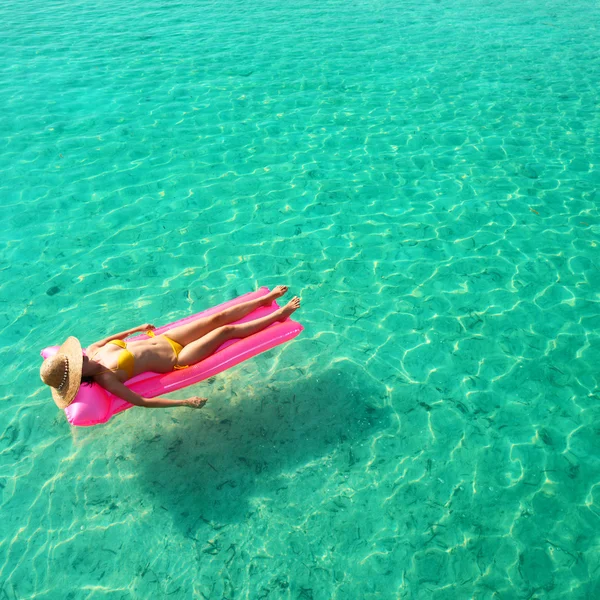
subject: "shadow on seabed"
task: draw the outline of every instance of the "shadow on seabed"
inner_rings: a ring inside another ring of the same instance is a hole
[[[375,432],[387,428],[391,422],[391,410],[384,406],[386,389],[348,361],[337,369],[331,369],[317,376],[304,377],[280,390],[268,385],[256,398],[244,398],[234,404],[212,399],[212,416],[205,420],[191,419],[135,445],[131,452],[137,456],[142,493],[152,496],[154,504],[170,512],[176,524],[182,527],[185,535],[193,535],[200,521],[216,524],[244,520],[251,509],[249,499],[255,496],[274,496],[287,485],[281,474],[293,471],[336,450],[344,456],[341,466],[350,471],[356,460],[356,447]]]

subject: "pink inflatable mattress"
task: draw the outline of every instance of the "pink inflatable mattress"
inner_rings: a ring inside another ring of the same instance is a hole
[[[302,325],[288,318],[283,322],[277,322],[247,338],[230,340],[218,348],[211,356],[187,368],[162,374],[151,372],[142,373],[127,381],[125,385],[140,395],[149,398],[172,392],[207,379],[256,355],[294,338],[303,330]],[[75,399],[65,410],[68,421],[73,425],[88,426],[107,422],[112,416],[134,406],[108,392],[98,384],[82,385]],[[269,288],[263,287],[256,291],[241,296],[217,306],[158,328],[153,332],[158,335],[174,327],[214,314],[226,308],[246,301],[264,296],[269,293]],[[245,322],[265,316],[277,310],[278,304],[274,302],[268,306],[260,307],[237,322]],[[56,353],[58,347],[51,347],[43,350],[41,354],[45,358]],[[143,334],[129,338],[131,340],[144,338]]]

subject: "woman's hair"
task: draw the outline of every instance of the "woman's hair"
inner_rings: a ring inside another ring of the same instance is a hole
[[[94,377],[93,375],[89,375],[85,376],[82,375],[81,380],[81,384],[90,385],[94,384]],[[84,365],[89,362],[89,358],[85,355],[83,359]]]

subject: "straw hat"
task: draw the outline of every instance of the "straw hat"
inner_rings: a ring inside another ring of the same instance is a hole
[[[70,405],[77,393],[81,383],[83,356],[81,345],[78,339],[70,336],[61,346],[55,355],[44,360],[40,370],[40,375],[43,382],[51,387],[53,399],[59,408],[63,409]]]

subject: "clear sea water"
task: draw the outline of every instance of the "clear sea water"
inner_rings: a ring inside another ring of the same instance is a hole
[[[220,0],[179,2],[29,0],[0,3],[0,366],[0,599],[301,599],[306,600],[600,598],[600,217],[600,6],[591,0],[486,1]],[[39,381],[40,349],[76,334],[85,344],[143,322],[166,323],[259,287],[280,283],[303,298],[301,337],[187,391],[210,397],[205,410],[131,410],[96,428],[72,429]]]

